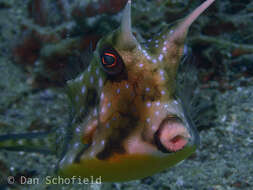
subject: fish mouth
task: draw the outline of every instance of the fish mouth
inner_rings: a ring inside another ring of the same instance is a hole
[[[154,135],[154,139],[155,143],[159,150],[165,153],[170,153],[178,151],[183,149],[188,143],[191,137],[190,133],[179,118],[174,116],[169,116],[163,120],[160,125],[159,128]]]

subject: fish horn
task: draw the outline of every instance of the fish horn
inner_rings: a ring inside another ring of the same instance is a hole
[[[166,40],[161,43],[160,48],[158,51],[158,55],[162,55],[165,58],[162,64],[164,68],[168,73],[171,78],[171,79],[175,79],[177,71],[178,66],[180,62],[180,60],[183,54],[184,44],[185,39],[189,28],[194,21],[201,15],[201,13],[205,11],[215,0],[207,0],[203,3],[197,8],[181,22],[174,28],[162,37]]]
[[[118,42],[117,46],[123,49],[130,49],[136,46],[137,44],[137,42],[135,38],[132,33],[131,22],[131,0],[128,0],[124,9],[122,18],[121,23],[119,37],[117,42]]]
[[[170,40],[175,42],[176,41],[181,39],[182,41],[186,37],[188,30],[192,23],[205,11],[215,0],[207,0],[203,3],[197,8],[181,22],[174,32],[173,33],[170,38]]]

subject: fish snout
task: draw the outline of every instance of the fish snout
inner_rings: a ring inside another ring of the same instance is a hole
[[[182,121],[177,118],[172,117],[168,117],[162,121],[158,129],[154,135],[154,140],[159,150],[160,150],[165,153],[175,152],[180,150],[184,148],[186,144],[190,141],[191,137],[190,133],[184,125]]]

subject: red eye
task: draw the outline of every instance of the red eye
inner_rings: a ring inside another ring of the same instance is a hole
[[[124,64],[122,59],[118,53],[115,49],[111,47],[108,47],[102,51],[101,52],[100,56],[101,60],[101,64],[104,70],[107,74],[116,76],[117,75],[121,73],[124,69]]]
[[[108,68],[115,67],[117,63],[117,59],[115,55],[113,53],[109,53],[105,52],[102,57],[102,63],[104,66]]]

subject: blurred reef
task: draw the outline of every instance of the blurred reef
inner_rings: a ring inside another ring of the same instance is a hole
[[[199,98],[200,111],[197,122],[201,140],[201,145],[197,152],[181,164],[169,170],[141,180],[124,183],[114,183],[84,187],[79,185],[67,186],[41,184],[37,185],[22,185],[18,184],[20,176],[34,177],[38,176],[42,178],[48,175],[53,175],[54,167],[57,162],[57,156],[33,152],[9,151],[0,148],[0,189],[93,189],[104,190],[108,189],[119,190],[143,189],[150,190],[154,189],[161,190],[222,190],[253,189],[253,78],[253,1],[247,0],[242,1],[230,0],[217,1],[196,21],[190,29],[187,41],[187,62],[191,62],[196,67],[198,83],[195,92]],[[44,147],[55,148],[54,135],[68,124],[68,107],[64,88],[66,81],[74,77],[88,66],[91,51],[95,49],[97,41],[104,35],[118,27],[122,10],[127,0],[0,0],[0,130],[0,134],[35,132],[46,134],[43,138],[38,138],[36,143]],[[138,40],[143,43],[152,38],[169,24],[173,24],[185,16],[204,1],[198,0],[132,0],[132,22],[134,34]],[[17,182],[13,185],[7,184],[5,180],[7,176],[14,176]],[[35,142],[19,141],[20,145],[31,145]]]

